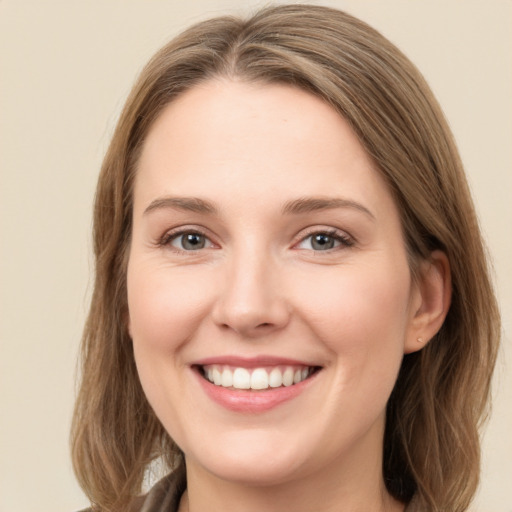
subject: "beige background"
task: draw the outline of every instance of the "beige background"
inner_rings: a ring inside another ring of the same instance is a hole
[[[152,53],[178,31],[199,19],[226,12],[247,13],[264,4],[257,1],[217,0],[186,1],[172,0],[0,0],[0,220],[1,224],[0,467],[0,512],[74,511],[87,503],[75,482],[69,460],[67,441],[74,391],[75,358],[91,284],[90,228],[91,206],[99,166],[121,106],[138,71]],[[483,483],[473,510],[481,512],[512,512],[512,352],[511,348],[512,270],[512,1],[503,0],[335,0],[323,3],[342,8],[371,23],[402,48],[425,74],[446,111],[460,148],[495,265],[497,286],[504,316],[504,344],[496,378],[494,414],[486,434]]]

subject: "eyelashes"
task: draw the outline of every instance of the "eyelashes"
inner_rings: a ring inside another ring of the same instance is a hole
[[[167,235],[164,239],[161,245],[169,246],[185,252],[192,251],[196,251],[207,248],[212,247],[213,245],[207,236],[201,232],[193,231],[183,231],[176,233]]]
[[[298,240],[294,242],[292,248],[300,250],[305,250],[317,253],[330,253],[351,247],[355,244],[355,240],[348,234],[340,230],[332,228],[331,229],[311,228],[298,236]],[[159,241],[157,245],[162,247],[166,247],[179,254],[185,254],[198,253],[204,250],[221,248],[213,242],[205,232],[199,229],[190,227],[191,228],[182,228],[165,233]]]
[[[180,228],[182,229],[175,230],[165,233],[158,243],[158,246],[167,247],[177,253],[187,253],[199,251],[203,249],[214,248],[216,247],[207,235],[202,231],[195,228]]]
[[[345,233],[336,229],[324,230],[315,229],[303,235],[299,243],[294,246],[306,250],[312,250],[316,252],[325,252],[341,248],[346,248],[354,246],[354,240]]]

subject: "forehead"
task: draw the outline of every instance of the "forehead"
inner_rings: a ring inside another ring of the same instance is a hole
[[[206,196],[215,201],[238,195],[245,204],[262,203],[275,197],[278,190],[290,196],[347,194],[356,200],[378,200],[385,209],[393,206],[391,197],[382,177],[347,122],[332,108],[319,98],[300,89],[285,85],[263,85],[224,80],[211,80],[187,91],[164,109],[151,128],[146,139],[139,162],[135,185],[135,203],[148,203],[157,194]]]

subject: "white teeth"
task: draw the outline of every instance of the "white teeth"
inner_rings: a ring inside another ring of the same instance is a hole
[[[233,379],[232,386],[238,389],[250,389],[251,385],[251,376],[248,370],[244,368],[236,368],[233,374]]]
[[[254,370],[251,376],[251,389],[267,389],[269,386],[269,376],[266,370],[260,368]]]
[[[233,384],[233,374],[230,369],[226,368],[222,371],[221,385],[224,387],[231,387]]]
[[[275,368],[270,372],[269,379],[269,383],[270,387],[275,388],[282,386],[283,382],[282,372],[277,368]]]
[[[286,386],[291,386],[293,383],[294,373],[293,369],[288,367],[283,374],[283,385]]]
[[[218,386],[246,390],[250,389],[257,390],[263,390],[271,388],[277,388],[283,386],[287,387],[301,382],[308,378],[311,373],[309,367],[294,367],[290,366],[282,367],[256,368],[251,371],[245,368],[239,367],[235,368],[227,366],[215,365],[209,365],[204,368],[204,376],[211,382]]]

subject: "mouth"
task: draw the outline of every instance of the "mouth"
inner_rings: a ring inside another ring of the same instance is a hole
[[[292,387],[309,379],[322,368],[318,366],[292,365],[264,366],[252,368],[222,364],[210,364],[206,365],[195,365],[195,368],[201,377],[213,385],[231,390],[253,391],[258,392]]]

